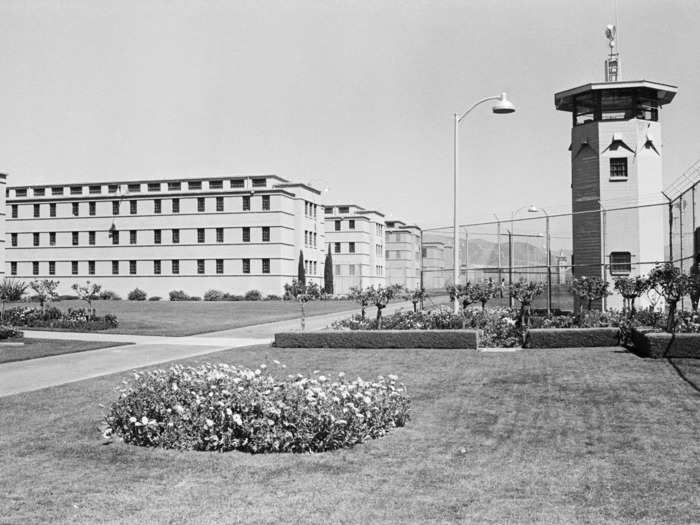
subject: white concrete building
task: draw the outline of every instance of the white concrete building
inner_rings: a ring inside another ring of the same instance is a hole
[[[384,252],[385,238],[384,215],[378,211],[368,210],[353,204],[325,205],[325,239],[331,251],[334,267],[334,294],[347,294],[352,287],[384,286],[386,282],[385,273],[385,256]]]
[[[386,285],[399,284],[409,289],[419,288],[421,284],[421,230],[418,226],[410,225],[398,220],[386,221]]]
[[[180,179],[14,186],[7,189],[7,202],[5,267],[7,274],[26,280],[49,278],[61,281],[60,293],[70,293],[71,284],[90,280],[124,296],[136,287],[166,299],[170,290],[183,290],[190,295],[201,296],[209,288],[240,295],[254,288],[265,294],[282,295],[284,284],[296,277],[300,250],[304,255],[307,280],[322,285],[325,251],[324,218],[319,191],[307,185],[291,183],[275,175],[213,177],[204,179]]]
[[[446,245],[441,241],[424,241],[422,245],[423,288],[427,290],[438,290],[443,291],[448,283],[452,281],[448,277],[448,271],[446,271],[445,258],[445,253]]]

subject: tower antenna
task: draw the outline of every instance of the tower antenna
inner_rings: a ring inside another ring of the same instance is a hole
[[[617,44],[616,39],[617,31],[616,26],[611,24],[606,26],[605,31],[605,35],[608,40],[609,54],[605,61],[605,82],[614,82],[618,81],[619,73],[619,54],[616,48]]]

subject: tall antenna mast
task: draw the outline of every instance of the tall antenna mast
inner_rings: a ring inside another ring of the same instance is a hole
[[[615,25],[607,25],[605,29],[605,35],[608,40],[609,54],[605,61],[605,82],[617,82],[618,80],[620,67],[619,58],[619,54],[616,48],[616,38],[617,30]]]

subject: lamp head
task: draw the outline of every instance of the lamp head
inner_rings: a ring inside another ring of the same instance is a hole
[[[513,103],[508,100],[506,93],[502,93],[496,104],[492,108],[493,113],[500,114],[506,114],[515,112],[516,109]]]
[[[538,213],[540,210],[533,204],[528,208],[528,212],[531,213]]]

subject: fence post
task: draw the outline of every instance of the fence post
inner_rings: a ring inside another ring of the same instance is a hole
[[[509,259],[509,286],[508,293],[509,307],[512,308],[513,306],[513,299],[511,294],[512,284],[513,259],[513,251],[512,234],[511,230],[508,230],[508,237]]]

